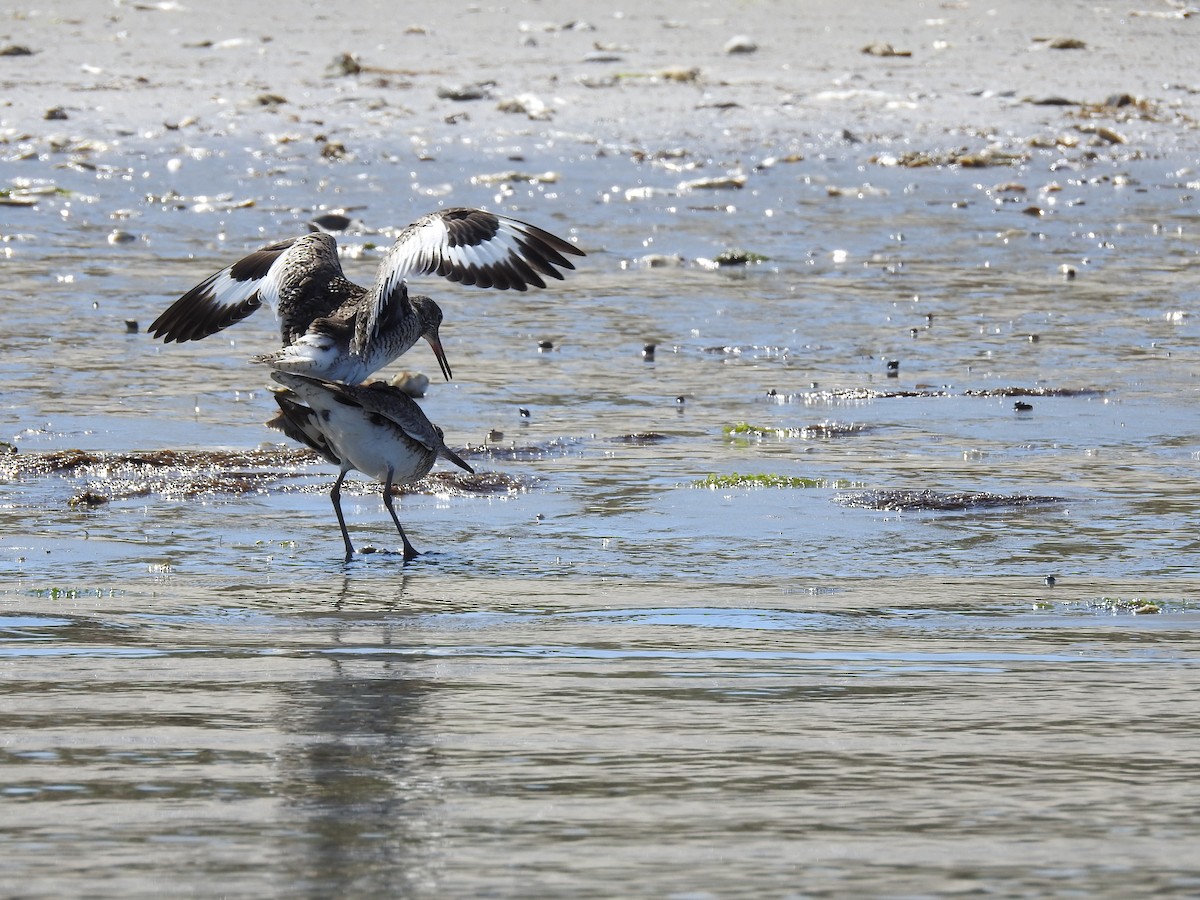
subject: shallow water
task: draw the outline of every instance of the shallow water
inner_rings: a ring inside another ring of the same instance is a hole
[[[391,570],[310,573],[305,590],[275,579],[128,580],[116,595],[10,596],[3,627],[8,719],[3,751],[8,865],[39,874],[38,893],[122,896],[169,882],[203,894],[613,895],[923,895],[944,891],[1150,895],[1195,892],[1199,873],[1185,848],[1194,842],[1193,728],[1197,613],[1191,608],[1133,618],[1058,599],[1040,603],[1020,579],[981,579],[745,582],[495,578],[424,573],[398,580]],[[1160,595],[1186,596],[1190,583],[1159,583]],[[53,876],[36,868],[71,849]]]
[[[327,492],[333,473],[313,463],[273,489],[189,496],[152,488],[87,510],[67,503],[84,489],[112,493],[106,474],[9,476],[0,489],[0,652],[5,724],[0,753],[6,871],[32,895],[130,896],[163,890],[223,895],[920,896],[947,894],[1134,896],[1198,892],[1196,755],[1198,442],[1195,178],[1180,155],[1034,153],[1026,165],[983,169],[885,167],[848,143],[747,144],[737,160],[689,153],[693,172],[569,135],[460,141],[447,126],[421,170],[388,161],[386,142],[338,168],[216,137],[174,173],[156,163],[181,152],[169,133],[124,169],[41,168],[58,189],[32,209],[6,208],[5,282],[7,355],[0,363],[4,434],[23,455],[62,450],[250,449],[274,440],[266,373],[244,361],[276,341],[265,312],[203,343],[164,346],[137,332],[182,291],[253,246],[295,232],[321,207],[353,207],[370,227],[395,226],[439,202],[491,206],[572,236],[590,256],[552,290],[514,296],[422,282],[447,311],[443,338],[457,380],[433,384],[423,407],[479,468],[509,476],[519,489],[475,495],[441,486],[403,496],[400,515],[423,557],[406,568],[374,484],[347,489],[346,514],[357,543],[382,548],[345,566]],[[1047,504],[900,512],[837,502],[878,490],[1053,497]],[[507,168],[516,142],[526,171],[558,171],[558,181],[503,190],[471,178]],[[627,197],[742,166],[746,188]],[[809,479],[811,487],[699,486],[710,474]],[[740,246],[769,258],[751,267],[711,269],[694,261]],[[252,207],[212,209],[213,184]],[[832,438],[800,431],[821,424],[858,426]],[[687,265],[649,268],[650,254],[680,255]],[[434,366],[419,347],[393,368]],[[346,268],[367,280],[370,252]],[[755,167],[799,148],[805,159]]]

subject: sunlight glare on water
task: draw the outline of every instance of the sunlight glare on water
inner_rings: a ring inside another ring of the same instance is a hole
[[[0,764],[6,880],[36,896],[220,895],[494,897],[1186,896],[1200,892],[1195,745],[1199,434],[1194,153],[1148,131],[1193,139],[1184,115],[1119,119],[1129,144],[1098,133],[1081,105],[1034,104],[975,82],[921,92],[892,85],[1008,35],[1005,10],[929,57],[929,36],[969,13],[947,3],[936,21],[917,8],[901,30],[921,59],[864,56],[856,29],[851,54],[813,70],[763,43],[771,76],[685,72],[598,61],[554,65],[555,119],[444,100],[436,117],[399,108],[434,90],[423,61],[315,77],[192,122],[105,131],[111,144],[85,151],[5,131],[3,416],[7,453],[0,485],[0,666],[6,698]],[[314,215],[342,208],[366,227],[339,237],[349,278],[369,283],[392,229],[441,204],[497,209],[568,237],[589,255],[549,290],[502,294],[421,278],[447,314],[441,334],[456,380],[443,383],[424,343],[383,372],[435,372],[422,407],[488,482],[433,476],[396,503],[420,558],[406,567],[377,485],[352,473],[342,503],[360,556],[347,564],[328,495],[336,470],[282,450],[267,371],[246,361],[279,343],[267,310],[199,343],[162,345],[144,332],[156,315],[191,286],[260,245],[302,232]],[[646,27],[642,7],[590,27],[522,22],[520,50],[538,61],[617,52],[625,27],[721,46],[706,16]],[[175,79],[214,78],[238,59],[263,85],[278,46],[312,37],[286,15],[276,38],[244,47],[215,34],[169,31],[188,63],[159,61]],[[1012,163],[901,162],[930,132],[895,124],[914,103],[946,116],[950,98],[967,107],[944,144],[1016,148]],[[98,35],[125,21],[200,23],[169,5],[113,9]],[[441,27],[404,33],[495,74]],[[1132,15],[1130,26],[1175,41],[1185,22]],[[321,25],[361,45],[372,5],[360,17]],[[779,5],[747,4],[738,13],[768,32]],[[1021,27],[1021,74],[1048,58]],[[769,80],[804,76],[826,89],[782,94]],[[638,119],[622,105],[655,96],[662,118]],[[891,65],[869,85],[828,72]],[[763,257],[745,266],[711,263],[733,249]],[[498,9],[471,8],[462,27],[497,21]],[[982,135],[984,113],[1018,124]],[[93,51],[121,53],[137,27]],[[582,24],[559,3],[535,12]]]

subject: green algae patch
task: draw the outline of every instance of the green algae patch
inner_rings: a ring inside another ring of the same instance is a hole
[[[732,473],[727,475],[712,474],[693,483],[692,487],[712,489],[753,488],[812,488],[835,487],[836,483],[823,479],[815,479],[767,473],[749,474]]]
[[[713,262],[720,266],[729,266],[758,264],[769,261],[770,257],[740,248],[732,248],[721,252],[713,258]]]
[[[1139,616],[1150,615],[1167,615],[1177,613],[1194,612],[1200,608],[1200,601],[1187,598],[1177,598],[1159,599],[1142,596],[1116,596],[1104,595],[1097,597],[1057,601],[1047,597],[1039,598],[1034,604],[1034,609],[1048,611],[1081,611],[1099,614]]]
[[[786,430],[754,425],[744,422],[740,422],[723,428],[723,433],[732,437],[748,436],[753,437],[761,437],[769,435],[777,435]]]
[[[1125,613],[1134,615],[1157,614],[1163,612],[1163,606],[1160,602],[1138,598],[1109,597],[1105,596],[1092,601],[1089,605],[1093,608],[1115,614]]]

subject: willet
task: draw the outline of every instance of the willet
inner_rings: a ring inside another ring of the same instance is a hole
[[[585,255],[574,245],[534,225],[480,209],[452,208],[427,214],[403,230],[380,263],[374,284],[369,289],[347,280],[342,270],[334,237],[324,233],[313,233],[266,246],[212,275],[180,297],[149,326],[148,332],[168,343],[203,339],[249,316],[265,302],[276,310],[284,350],[255,359],[278,369],[330,380],[358,383],[408,350],[422,336],[431,344],[445,378],[452,377],[438,335],[442,312],[431,298],[408,294],[407,277],[433,273],[467,285],[524,291],[530,286],[547,287],[543,275],[562,280],[560,269],[575,268],[564,254]]]
[[[330,494],[345,545],[347,562],[356,553],[348,533],[340,503],[341,487],[351,468],[382,482],[383,500],[403,541],[403,557],[405,564],[419,555],[406,535],[393,505],[392,486],[413,483],[429,473],[439,455],[472,474],[474,470],[445,445],[443,431],[431,423],[419,406],[401,390],[381,382],[355,386],[275,370],[271,378],[293,391],[274,394],[281,412],[267,424],[313,449],[341,469]]]

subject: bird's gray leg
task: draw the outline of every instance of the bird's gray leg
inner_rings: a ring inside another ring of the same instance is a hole
[[[406,564],[420,555],[409,541],[400,522],[394,507],[392,494],[393,476],[394,471],[390,466],[383,488],[383,497],[385,505],[391,515],[403,542],[403,559]]]
[[[341,492],[341,486],[348,472],[344,468],[340,473],[331,491],[330,495],[345,544],[346,550],[346,561],[349,562],[353,557],[355,551],[348,534],[340,504]]]

